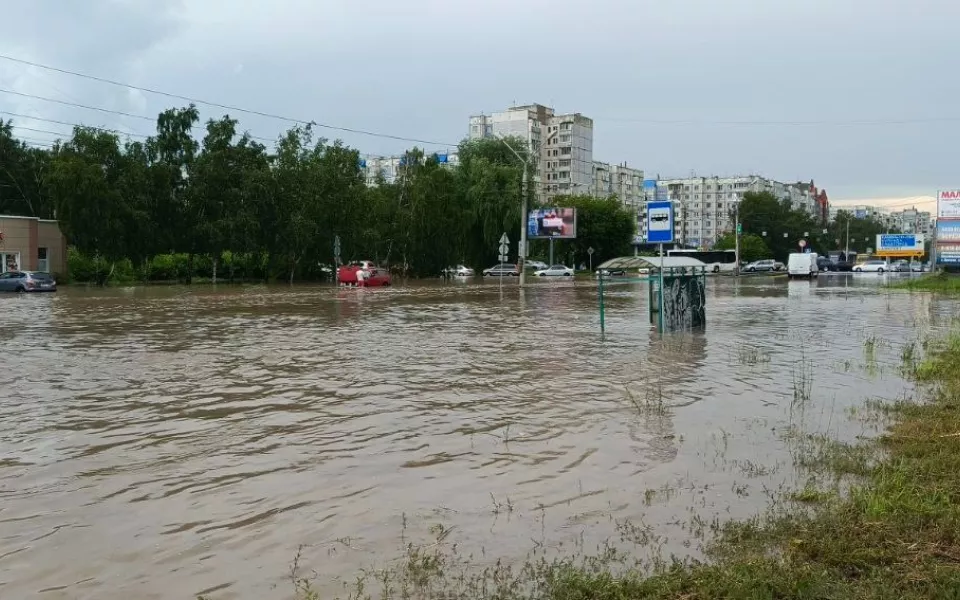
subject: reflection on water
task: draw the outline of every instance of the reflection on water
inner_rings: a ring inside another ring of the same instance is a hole
[[[65,289],[55,296],[1,298],[0,410],[0,597],[99,598],[188,598],[207,589],[224,598],[274,598],[300,543],[325,574],[349,576],[359,568],[398,553],[402,528],[423,529],[436,522],[455,527],[459,544],[493,557],[522,557],[534,539],[602,541],[614,532],[613,519],[643,520],[668,538],[668,550],[690,553],[676,524],[694,503],[704,516],[749,516],[766,505],[762,487],[776,487],[793,476],[788,448],[779,432],[793,425],[849,439],[871,432],[847,410],[870,397],[894,398],[910,391],[894,369],[901,347],[957,310],[954,303],[919,294],[890,294],[865,279],[830,277],[811,282],[764,278],[709,281],[706,331],[660,337],[650,328],[643,284],[611,283],[607,293],[607,337],[600,341],[594,282],[547,282],[523,291],[505,286],[457,283],[356,291],[319,287]],[[793,405],[797,377],[810,372],[810,399],[800,414]],[[867,336],[882,339],[871,370],[859,369]],[[669,500],[651,501],[650,490],[675,489]],[[776,468],[744,468],[761,459]]]

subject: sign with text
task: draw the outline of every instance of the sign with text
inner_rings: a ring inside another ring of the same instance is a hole
[[[876,237],[876,254],[880,256],[915,256],[924,254],[924,244],[925,240],[923,234],[878,234]]]
[[[543,208],[531,210],[528,216],[528,237],[534,239],[550,238],[561,239],[571,239],[576,238],[576,208],[553,208]]]
[[[960,219],[960,190],[940,190],[937,195],[937,219]]]
[[[647,242],[661,244],[674,242],[674,216],[673,203],[669,201],[656,201],[647,203]]]

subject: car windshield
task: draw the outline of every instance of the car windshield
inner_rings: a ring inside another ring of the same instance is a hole
[[[554,265],[550,267],[550,269],[555,270],[562,270],[566,269],[566,266],[564,265]]]

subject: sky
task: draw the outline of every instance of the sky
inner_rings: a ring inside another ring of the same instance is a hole
[[[956,144],[960,138],[960,44],[956,41],[960,3],[952,0],[490,0],[473,3],[454,0],[83,0],[0,0],[5,22],[0,55],[229,106],[340,127],[416,139],[418,143],[318,127],[320,136],[343,141],[368,155],[393,155],[415,145],[431,150],[452,149],[466,135],[469,116],[536,102],[563,112],[580,112],[594,120],[594,159],[642,168],[648,176],[759,174],[783,181],[814,180],[837,203],[873,203],[894,207],[929,204],[938,189],[960,188]],[[0,113],[26,115],[44,120],[13,117],[19,135],[38,145],[68,135],[73,123],[150,135],[156,113],[185,101],[81,78],[0,58]],[[273,140],[293,123],[200,104],[203,120],[231,114],[253,135]],[[83,109],[10,92],[146,116],[142,119]]]

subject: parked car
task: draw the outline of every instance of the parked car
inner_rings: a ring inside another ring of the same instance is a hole
[[[838,270],[838,265],[827,256],[818,256],[817,261],[817,267],[820,272],[834,271]]]
[[[539,270],[534,273],[535,276],[540,277],[560,276],[567,277],[572,277],[574,274],[574,270],[564,265],[553,265],[547,268]]]
[[[883,273],[890,270],[890,267],[885,260],[875,260],[868,260],[861,264],[854,267],[854,272],[870,272]]]
[[[745,267],[745,271],[750,272],[756,272],[773,271],[778,270],[778,263],[772,259],[763,259],[765,260],[760,260],[750,263]],[[779,263],[781,269],[783,264]]]
[[[525,269],[541,270],[546,269],[550,266],[546,263],[541,261],[533,260],[528,260],[524,262]]]
[[[897,260],[891,264],[891,271],[900,272],[911,272],[911,267],[910,262],[906,260]]]
[[[622,269],[599,269],[595,274],[599,277],[601,273],[605,277],[622,277],[626,275],[626,270]]]
[[[337,270],[337,281],[339,285],[344,286],[369,287],[381,287],[391,285],[392,278],[389,272],[385,269],[377,266],[371,261],[363,260],[365,261],[356,261],[346,265],[340,266]]]
[[[441,272],[445,275],[456,277],[472,277],[476,274],[473,269],[463,265],[459,265],[455,267],[448,267]]]
[[[56,292],[56,281],[49,273],[29,271],[12,271],[6,273],[0,274],[0,291],[13,292]]]
[[[519,276],[520,272],[517,265],[508,263],[502,263],[483,270],[482,272],[483,276]]]

